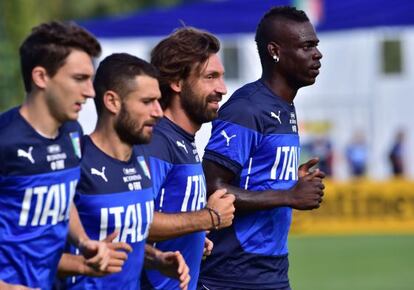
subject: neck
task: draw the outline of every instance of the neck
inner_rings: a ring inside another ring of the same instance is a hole
[[[101,119],[98,123],[94,131],[90,136],[94,144],[102,151],[109,156],[115,159],[122,161],[127,161],[131,158],[132,152],[132,146],[129,144],[123,142],[119,137],[114,128],[113,121]]]
[[[180,104],[178,95],[174,97],[173,98],[170,105],[164,112],[164,116],[171,120],[173,122],[184,130],[192,135],[196,135],[194,134],[201,128],[201,124],[198,124],[191,120],[185,111]]]
[[[264,69],[262,76],[262,79],[264,82],[272,92],[280,97],[284,100],[290,103],[292,103],[297,93],[297,89],[290,86],[287,80],[281,75],[276,71],[272,70],[268,70],[267,73]]]
[[[22,105],[19,111],[22,117],[40,134],[45,137],[50,138],[54,138],[58,135],[58,131],[62,123],[55,118],[53,116],[46,104],[42,99],[41,96],[36,96],[33,94],[27,96],[25,101]]]

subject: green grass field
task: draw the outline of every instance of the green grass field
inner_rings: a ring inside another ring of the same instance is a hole
[[[293,290],[414,290],[414,234],[405,236],[348,236],[326,237],[309,237],[293,236],[289,238],[290,260],[290,270],[289,274]]]

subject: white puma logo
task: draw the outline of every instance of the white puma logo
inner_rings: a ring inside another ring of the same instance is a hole
[[[185,151],[188,155],[188,153],[187,149],[183,140],[182,142],[181,142],[177,140],[176,143],[178,147],[182,147]]]
[[[278,112],[278,115],[277,115],[273,112],[271,110],[270,115],[271,117],[277,119],[281,125],[282,123],[280,117],[280,109]]]
[[[33,146],[30,146],[27,152],[22,149],[18,149],[17,152],[18,157],[24,157],[28,159],[29,159],[29,160],[33,165],[35,162],[32,156],[32,154]]]
[[[222,130],[220,133],[226,140],[227,145],[226,145],[228,148],[231,139],[237,136],[235,134],[229,137],[225,131],[226,130]]]
[[[98,171],[97,169],[93,168],[91,168],[91,174],[93,175],[97,175],[103,178],[105,182],[109,182],[108,181],[105,175],[105,168],[107,167],[103,166],[102,169],[102,171]]]

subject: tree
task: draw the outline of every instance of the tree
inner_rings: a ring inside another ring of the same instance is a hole
[[[24,97],[23,83],[20,74],[20,68],[18,52],[19,46],[32,27],[42,22],[54,20],[78,20],[112,15],[145,8],[149,6],[160,6],[173,5],[184,1],[176,0],[125,0],[121,1],[115,0],[88,0],[78,1],[56,0],[1,0],[0,5],[0,90],[2,96],[0,99],[0,111],[3,111],[22,102]]]

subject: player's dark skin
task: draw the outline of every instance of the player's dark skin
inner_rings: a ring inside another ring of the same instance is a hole
[[[230,185],[236,176],[233,172],[222,166],[214,162],[207,160],[203,160],[203,171],[204,169],[207,185],[208,195],[216,190],[223,187],[236,196],[235,207],[238,212],[272,209],[276,207],[287,206],[301,210],[311,210],[319,207],[322,201],[324,186],[322,179],[326,176],[323,172],[317,169],[312,172],[309,171],[310,167],[317,165],[318,159],[314,158],[299,167],[299,177],[298,181],[294,187],[288,190],[279,190],[251,191]]]
[[[268,55],[262,64],[263,70],[262,79],[267,86],[277,95],[289,102],[293,101],[299,88],[313,84],[319,72],[321,55],[317,47],[319,41],[310,22],[296,22],[288,20],[275,21],[273,28],[275,32],[274,40],[269,42],[267,46]],[[235,207],[238,212],[270,209],[282,206],[287,206],[301,210],[311,210],[319,207],[322,200],[324,187],[322,180],[326,174],[318,169],[311,171],[311,167],[315,166],[318,162],[318,158],[314,158],[299,167],[299,179],[295,186],[288,190],[278,190],[250,191],[231,185],[237,176],[232,171],[215,162],[204,159],[203,164],[207,185],[207,195],[220,188],[224,188],[236,196]],[[276,64],[272,56],[276,56],[280,59]]]

